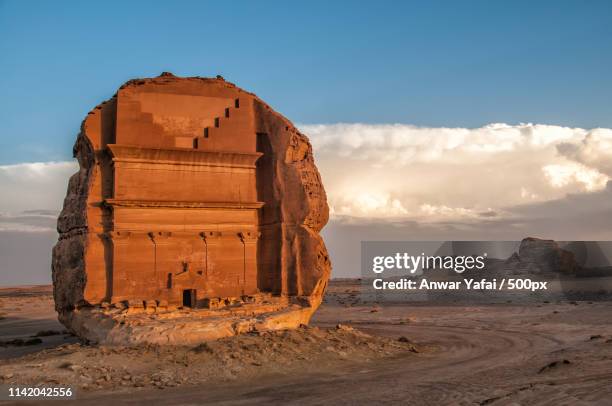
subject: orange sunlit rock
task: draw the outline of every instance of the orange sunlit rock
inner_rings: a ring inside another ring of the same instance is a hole
[[[73,150],[81,169],[71,178],[58,225],[60,237],[53,253],[54,297],[60,320],[73,332],[91,341],[111,343],[155,342],[160,343],[196,342],[254,330],[294,328],[307,322],[320,303],[332,268],[320,232],[328,219],[326,196],[313,157],[310,142],[290,122],[253,95],[219,78],[181,78],[165,73],[156,78],[131,80],[121,87],[115,96],[93,109],[83,123]]]

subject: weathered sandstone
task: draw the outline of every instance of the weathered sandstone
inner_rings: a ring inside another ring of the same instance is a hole
[[[547,273],[556,272],[570,275],[574,275],[580,270],[580,266],[576,263],[575,258],[573,253],[564,249],[560,248],[558,243],[553,240],[547,240],[529,237],[522,240],[519,248],[518,257],[522,266],[529,265],[539,273]]]
[[[112,98],[93,109],[84,120],[73,150],[81,169],[71,177],[63,209],[58,220],[59,240],[53,251],[54,298],[60,321],[76,334],[91,341],[118,344],[140,342],[171,343],[196,342],[249,331],[293,328],[307,323],[321,301],[332,269],[320,231],[329,219],[326,197],[308,139],[287,120],[255,96],[220,78],[179,78],[166,72],[157,78],[132,80],[123,85]]]

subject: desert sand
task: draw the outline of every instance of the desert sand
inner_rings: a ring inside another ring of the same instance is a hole
[[[64,331],[56,319],[51,296],[51,287],[25,287],[0,290],[0,369],[1,383],[54,385],[69,384],[77,386],[79,404],[89,405],[126,404],[241,404],[289,402],[293,404],[471,404],[492,405],[519,404],[606,404],[612,397],[612,301],[565,301],[522,304],[504,303],[471,305],[458,303],[438,304],[427,302],[381,305],[362,298],[358,281],[331,282],[323,304],[313,318],[310,326],[288,332],[267,332],[228,338],[193,347],[147,346],[124,348],[86,345]]]

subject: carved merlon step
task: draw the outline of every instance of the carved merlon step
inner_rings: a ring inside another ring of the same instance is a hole
[[[229,107],[225,109],[223,116],[214,118],[214,125],[205,128],[202,135],[194,139],[193,144],[194,149],[201,150],[210,150],[225,149],[224,147],[240,139],[245,140],[244,135],[252,131],[251,124],[251,113],[248,109],[240,107],[240,100],[236,99],[233,107]]]

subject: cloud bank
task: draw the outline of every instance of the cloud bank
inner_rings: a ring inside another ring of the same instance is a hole
[[[67,188],[69,177],[78,170],[78,163],[74,161],[64,161],[62,162],[46,162],[24,163],[9,165],[0,165],[0,186],[3,191],[3,200],[0,206],[0,211],[17,211],[47,209],[57,210],[61,207]]]
[[[537,124],[491,124],[478,128],[432,128],[398,124],[340,124],[301,125],[300,129],[310,137],[327,192],[333,219],[356,221],[398,220],[422,223],[464,223],[474,225],[504,220],[529,221],[531,215],[542,215],[540,208],[577,195],[590,196],[591,207],[600,207],[599,201],[606,193],[606,186],[612,178],[612,128],[586,129]],[[4,191],[0,209],[0,230],[23,231],[49,230],[51,218],[60,210],[70,175],[78,170],[76,161],[27,163],[0,166],[0,188]],[[580,209],[556,203],[557,208],[564,206],[564,211],[555,215],[567,217]],[[51,210],[52,214],[41,215],[32,210]]]
[[[604,128],[586,129],[537,124],[510,125],[497,123],[478,128],[430,128],[399,124],[341,124],[303,125],[299,128],[309,136],[315,149],[317,163],[322,173],[334,218],[346,217],[368,219],[401,219],[422,222],[481,222],[512,218],[516,207],[562,199],[571,194],[597,193],[603,191],[612,176],[612,130]]]
[[[0,165],[0,189],[3,195],[0,204],[0,231],[25,232],[47,232],[55,230],[55,223],[65,195],[69,177],[78,170],[78,162],[66,161],[64,162],[49,162],[23,163],[11,165]]]
[[[428,128],[397,124],[331,124],[327,125],[303,125],[299,128],[309,136],[314,147],[316,162],[322,174],[332,213],[332,220],[323,232],[334,263],[334,276],[355,276],[358,271],[357,254],[361,240],[519,240],[529,235],[560,240],[611,240],[612,233],[612,129],[585,129],[536,124],[492,124],[479,128]],[[50,279],[50,251],[57,237],[54,226],[66,192],[69,177],[79,169],[75,161],[29,163],[0,166],[0,270],[0,285],[20,283],[48,283]]]

